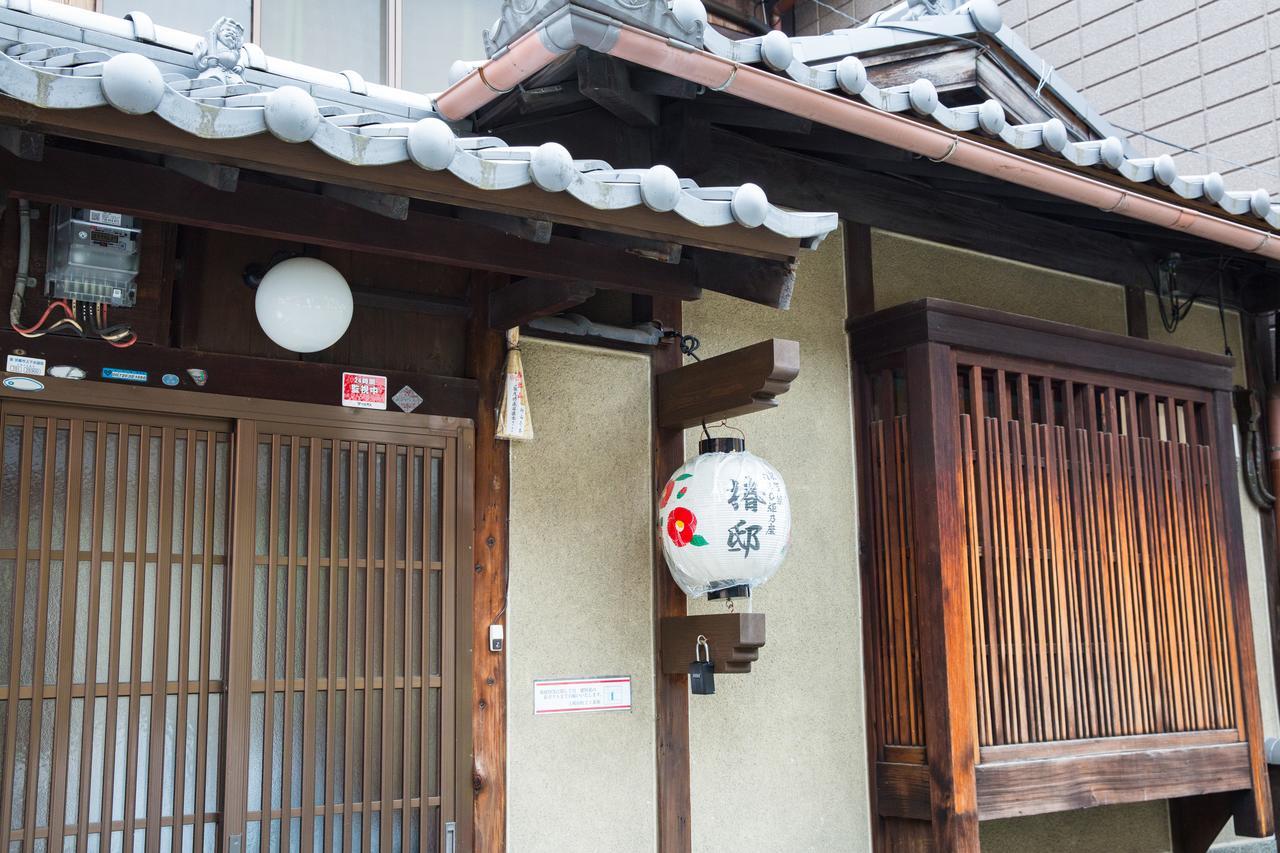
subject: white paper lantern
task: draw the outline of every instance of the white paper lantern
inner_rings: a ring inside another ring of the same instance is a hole
[[[257,290],[255,301],[256,315],[262,329],[272,341],[284,348],[299,353],[317,352],[334,345],[345,333],[353,317],[353,297],[349,286],[340,272],[319,259],[300,257],[286,260],[275,265],[263,278]]]
[[[658,518],[665,559],[677,582],[689,596],[724,593],[743,587],[753,589],[767,581],[783,563],[790,545],[791,519],[787,489],[778,471],[762,459],[744,450],[742,441],[719,439],[702,443],[705,452],[687,461],[668,481],[659,500]],[[729,452],[721,452],[726,447],[740,448]]]

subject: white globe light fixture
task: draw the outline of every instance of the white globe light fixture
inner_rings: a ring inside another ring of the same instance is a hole
[[[715,598],[742,598],[771,578],[784,561],[790,546],[791,516],[787,490],[779,473],[766,461],[746,451],[743,439],[718,438],[700,441],[700,453],[675,472],[660,495],[658,517],[664,554],[673,577],[688,595]]]
[[[308,353],[324,350],[336,343],[347,331],[353,315],[353,298],[346,280],[333,266],[314,258],[299,257],[286,260],[275,265],[263,278],[257,289],[255,304],[256,315],[263,332],[276,344],[293,352]]]

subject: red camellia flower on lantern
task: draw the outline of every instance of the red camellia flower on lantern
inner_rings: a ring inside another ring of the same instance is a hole
[[[667,483],[659,507],[660,509],[665,508],[671,497],[675,484],[674,480]]]
[[[667,521],[667,532],[673,543],[678,547],[683,547],[693,542],[697,523],[697,519],[691,511],[684,507],[677,507],[669,513]]]

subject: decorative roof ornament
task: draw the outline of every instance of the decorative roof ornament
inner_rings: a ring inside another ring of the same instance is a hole
[[[217,20],[204,37],[198,42],[194,52],[199,79],[214,79],[226,85],[241,84],[245,82],[242,75],[244,68],[243,54],[245,30],[243,25],[229,17],[223,16]]]

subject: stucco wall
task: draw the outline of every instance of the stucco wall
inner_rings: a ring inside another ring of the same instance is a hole
[[[655,726],[653,688],[649,360],[641,356],[531,340],[522,343],[537,440],[511,447],[510,582],[507,635],[509,768],[508,819],[510,853],[598,853],[603,850],[633,853],[655,850]],[[533,680],[592,675],[631,675],[634,709],[629,712],[593,712],[534,717]]]
[[[772,337],[795,339],[801,344],[801,372],[777,410],[737,419],[751,451],[767,459],[783,474],[792,503],[794,544],[785,566],[754,598],[754,609],[767,614],[767,642],[750,674],[718,677],[716,695],[690,699],[693,849],[705,853],[771,853],[779,851],[869,851],[860,612],[856,552],[856,514],[848,349],[842,321],[846,317],[842,241],[833,234],[816,253],[803,257],[791,310],[783,313],[709,293],[685,309],[685,331],[701,337],[701,354],[710,356]],[[693,612],[723,612],[724,604],[696,602]],[[686,434],[690,453],[696,452],[696,431]]]
[[[643,357],[530,340],[524,348],[538,439],[512,448],[511,589],[509,615],[510,847],[511,851],[650,851],[656,847],[651,613],[648,360]],[[870,851],[860,616],[856,551],[856,501],[842,244],[834,235],[817,253],[803,257],[792,311],[781,313],[711,294],[686,307],[684,331],[700,336],[705,357],[774,336],[801,341],[802,373],[776,411],[737,419],[751,449],[777,465],[789,485],[795,521],[793,551],[780,575],[756,593],[754,608],[768,614],[768,641],[750,675],[720,677],[715,696],[690,698],[693,848],[699,852]],[[877,308],[930,295],[1113,331],[1125,329],[1122,288],[879,232],[872,238]],[[1154,853],[1170,849],[1167,807],[1159,802],[984,823],[983,850],[1007,853],[1044,849],[1093,853]],[[627,673],[633,677],[635,711],[535,718],[531,710],[534,678]],[[1245,523],[1266,733],[1280,734],[1266,624],[1259,516],[1246,508]],[[1197,307],[1172,340],[1211,351],[1222,348],[1217,311]],[[1229,316],[1232,347],[1239,352],[1239,323]],[[724,605],[696,602],[692,612],[716,611]],[[1152,304],[1152,337],[1164,337]],[[698,436],[686,434],[689,454]]]

